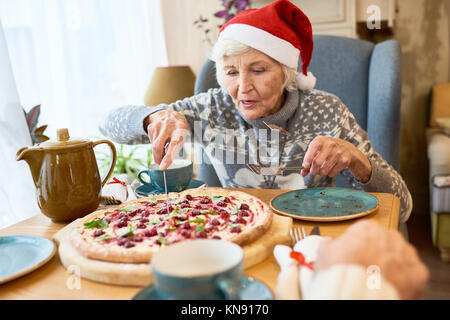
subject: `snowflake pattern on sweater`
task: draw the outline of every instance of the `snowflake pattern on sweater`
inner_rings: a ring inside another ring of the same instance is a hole
[[[263,176],[255,174],[247,168],[248,163],[258,163],[257,157],[259,153],[259,163],[266,165],[300,166],[309,144],[316,137],[323,136],[343,139],[353,144],[367,156],[372,166],[372,175],[368,183],[362,184],[355,178],[349,169],[344,169],[341,173],[355,189],[371,192],[382,192],[391,193],[399,197],[401,205],[400,221],[406,222],[412,210],[412,197],[403,179],[373,148],[367,134],[358,124],[353,115],[337,96],[318,90],[288,92],[283,107],[276,113],[267,117],[255,120],[246,120],[240,113],[224,89],[210,89],[209,91],[171,104],[163,104],[155,107],[135,106],[128,106],[117,108],[110,113],[100,127],[101,133],[117,143],[128,144],[137,144],[150,143],[142,122],[148,115],[163,110],[174,110],[184,114],[190,126],[192,140],[200,144],[208,157],[199,161],[210,161],[224,187],[257,188],[269,188]],[[334,178],[309,174],[303,178],[299,172],[287,172],[282,176],[277,176],[272,188],[291,189],[334,186]],[[263,120],[282,127],[290,133],[285,142],[285,147],[281,151],[284,137],[277,131],[269,131]]]

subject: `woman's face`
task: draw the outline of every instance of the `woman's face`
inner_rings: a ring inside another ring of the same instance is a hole
[[[228,92],[231,96],[235,104],[243,116],[248,120],[253,120],[271,115],[279,110],[284,102],[284,90],[283,86],[285,78],[284,73],[280,64],[265,54],[255,49],[251,48],[243,53],[229,56],[224,56],[224,84]]]

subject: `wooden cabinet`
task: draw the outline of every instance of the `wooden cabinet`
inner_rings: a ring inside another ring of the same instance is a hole
[[[313,29],[313,34],[324,34],[351,37],[356,37],[356,13],[355,0],[292,0],[291,2],[298,6],[308,17],[310,19]],[[251,3],[259,5],[262,3],[266,4],[271,1],[257,0]]]

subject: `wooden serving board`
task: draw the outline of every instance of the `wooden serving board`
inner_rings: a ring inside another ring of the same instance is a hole
[[[65,268],[70,269],[77,268],[80,272],[80,276],[86,279],[110,284],[121,285],[144,286],[152,284],[153,280],[151,269],[149,263],[139,264],[108,262],[86,258],[72,245],[69,239],[70,232],[80,221],[76,220],[54,234],[53,239],[58,245],[58,252],[60,260]],[[243,247],[244,251],[244,269],[252,267],[273,255],[273,249],[276,244],[290,244],[289,230],[292,225],[292,218],[274,214],[272,224],[268,231],[260,238],[253,242]]]

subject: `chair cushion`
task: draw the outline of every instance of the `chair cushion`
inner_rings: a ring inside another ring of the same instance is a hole
[[[428,128],[427,131],[427,151],[429,162],[429,176],[432,177],[439,174],[450,174],[450,137],[440,132],[440,130],[435,128]]]
[[[429,125],[432,127],[437,127],[436,118],[446,118],[450,117],[450,83],[444,83],[446,84],[441,84],[433,86],[432,91],[430,117],[430,121]]]
[[[355,116],[356,120],[363,129],[367,131],[368,82],[371,56],[374,44],[369,42],[355,39],[323,35],[314,36],[314,48],[313,57],[309,69],[317,78],[316,89],[323,90],[334,94],[340,98],[343,102]]]
[[[442,174],[446,173],[450,173],[450,137],[444,134],[439,131],[435,131],[433,134],[429,134],[428,139],[428,157],[430,161],[430,165],[446,166],[447,170],[440,172]],[[427,129],[430,131],[433,129]]]
[[[450,213],[438,212],[440,213],[432,213],[431,216],[432,232],[432,236],[433,244],[439,247],[450,248]]]
[[[436,124],[441,128],[442,132],[449,136],[450,136],[450,117],[444,118],[443,118],[437,117],[439,118],[435,118]]]

